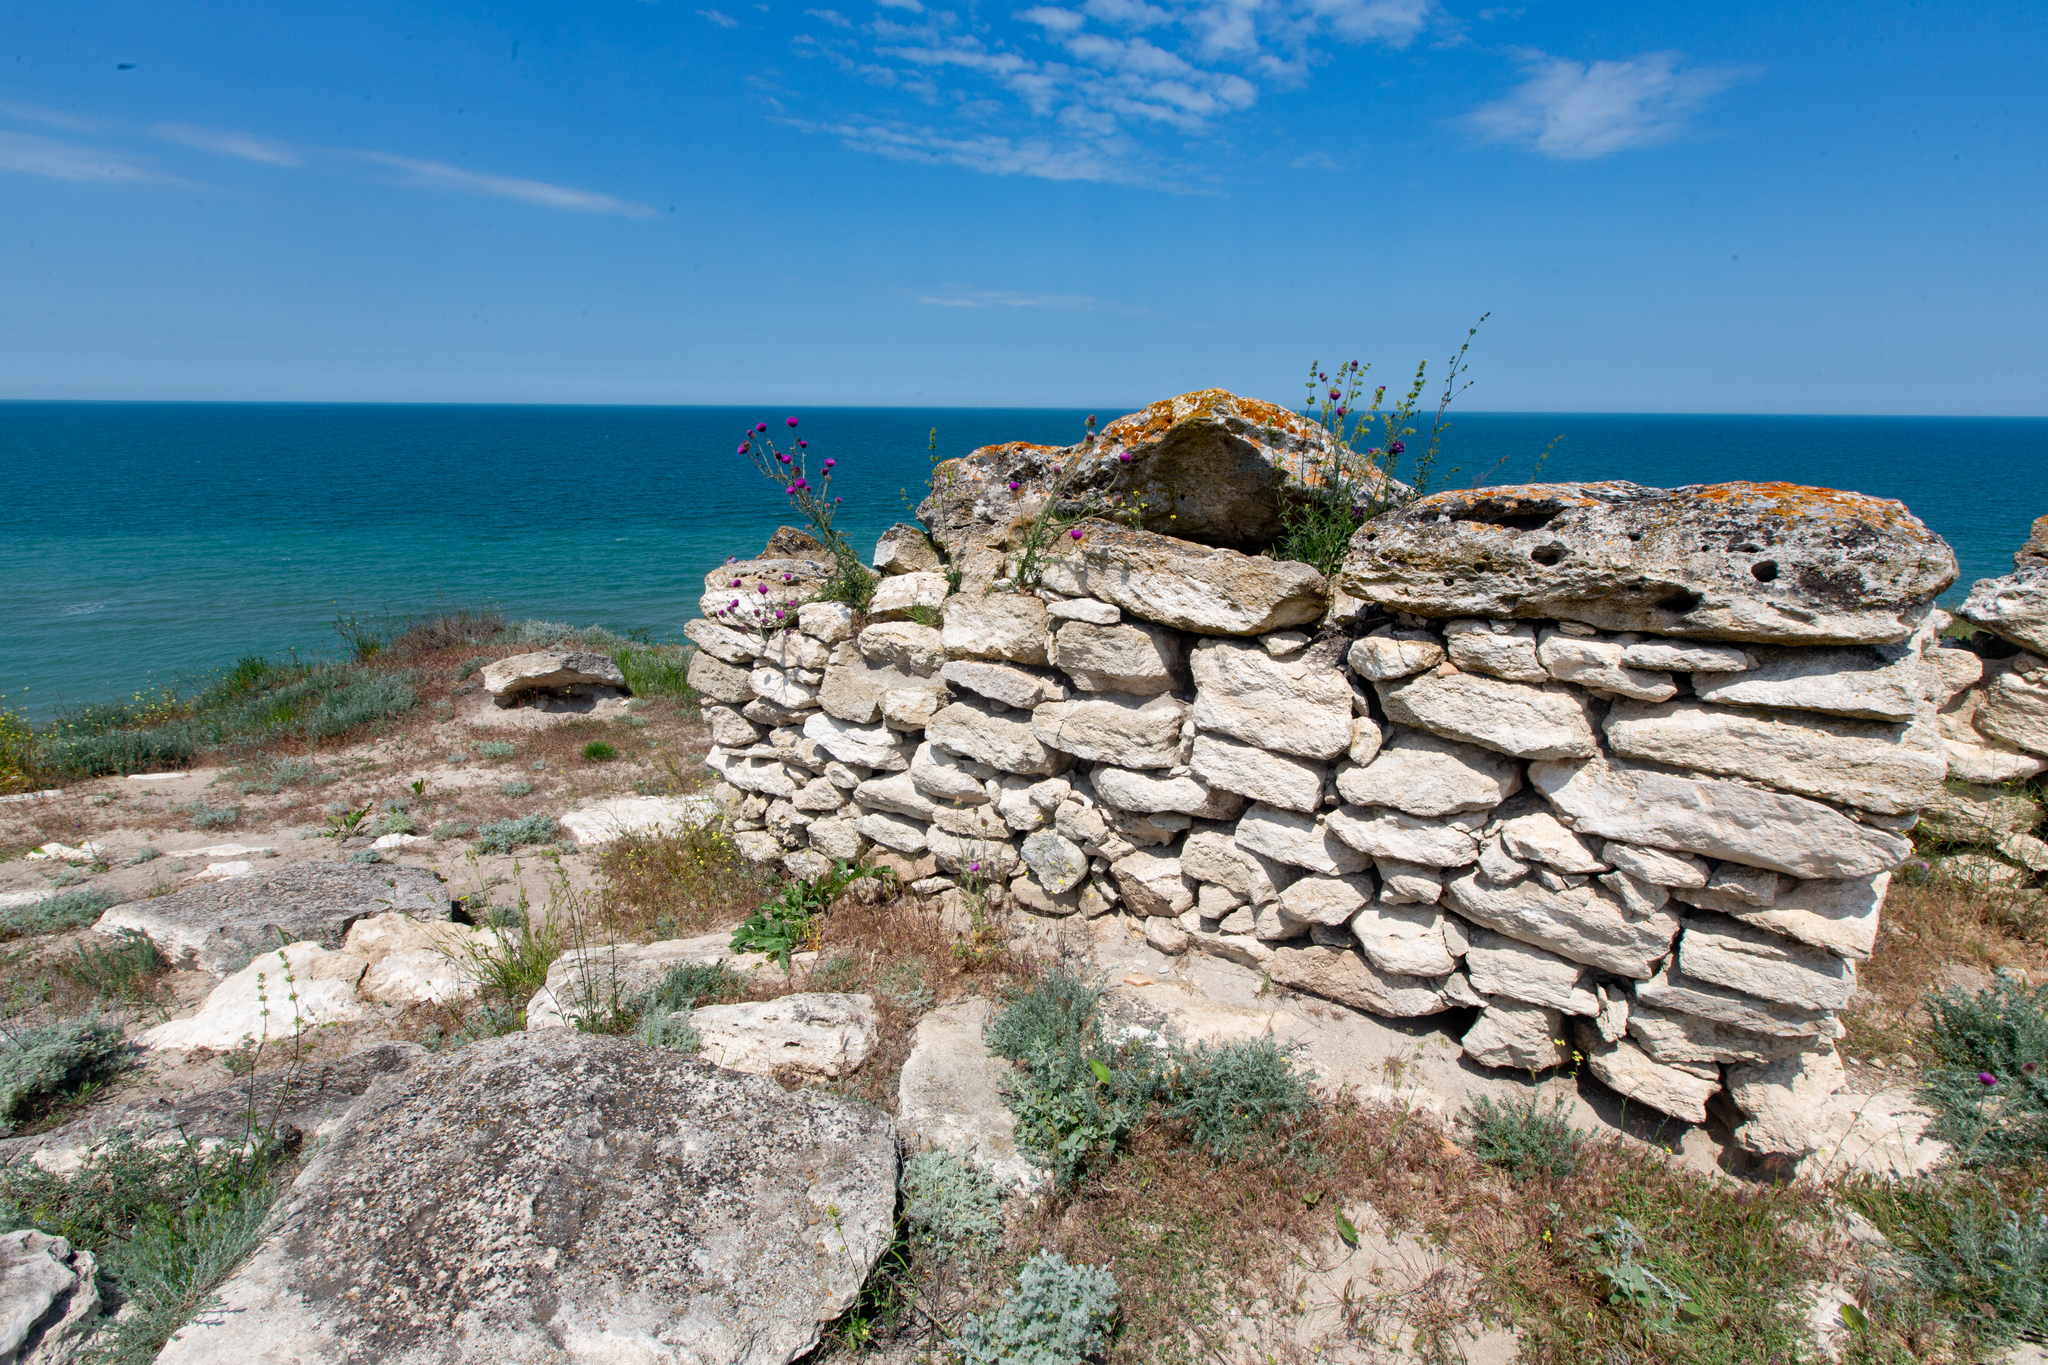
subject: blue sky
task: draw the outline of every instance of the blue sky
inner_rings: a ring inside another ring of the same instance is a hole
[[[1431,0],[771,0],[393,5],[0,3],[0,397],[1118,406],[1214,384],[1287,401],[1310,357],[1372,359],[1387,378],[1444,355],[1483,312],[1469,405],[1500,410],[2047,414],[2048,6],[2013,4],[1468,4]]]

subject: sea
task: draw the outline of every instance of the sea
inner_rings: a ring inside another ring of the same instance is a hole
[[[194,687],[243,656],[322,658],[342,652],[337,620],[387,630],[421,614],[461,606],[678,640],[711,567],[755,551],[788,515],[787,497],[735,452],[742,434],[764,421],[776,436],[806,439],[813,467],[832,457],[840,527],[864,550],[922,496],[932,461],[1003,440],[1068,444],[1082,435],[1087,410],[4,402],[0,417],[0,706],[42,720],[72,705]],[[1446,432],[1433,487],[1543,480],[1625,479],[1662,487],[1750,478],[1827,486],[1900,499],[1956,549],[1962,575],[1943,603],[1958,603],[1974,579],[2005,573],[2033,518],[2048,512],[2048,419],[1462,413]]]

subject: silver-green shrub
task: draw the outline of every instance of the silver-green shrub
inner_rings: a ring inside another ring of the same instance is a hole
[[[956,1250],[992,1251],[1000,1245],[1002,1229],[999,1197],[993,1178],[952,1151],[935,1149],[919,1153],[904,1165],[901,1180],[904,1219],[919,1240]]]
[[[1039,1252],[1021,1270],[1018,1283],[995,1313],[966,1318],[960,1336],[947,1344],[961,1355],[965,1365],[1076,1365],[1101,1355],[1115,1328],[1117,1288],[1113,1276],[1104,1268],[1071,1265],[1056,1252]]]

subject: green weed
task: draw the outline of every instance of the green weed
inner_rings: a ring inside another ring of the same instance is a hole
[[[1190,1120],[1190,1139],[1216,1159],[1243,1158],[1262,1151],[1290,1151],[1296,1146],[1295,1127],[1319,1107],[1312,1082],[1295,1068],[1270,1037],[1229,1042],[1214,1047],[1203,1043],[1182,1058],[1171,1080],[1166,1117]]]
[[[946,1345],[960,1354],[964,1365],[1074,1365],[1100,1356],[1108,1345],[1117,1323],[1117,1284],[1108,1269],[1070,1265],[1057,1252],[1040,1251],[1021,1270],[1017,1284],[995,1313],[966,1317],[959,1336]]]
[[[484,741],[471,746],[474,752],[479,758],[494,760],[512,757],[517,753],[517,746],[512,743],[500,741]]]
[[[696,702],[697,694],[687,681],[687,670],[691,651],[679,646],[620,648],[612,654],[625,678],[628,687],[636,697],[665,697],[687,704]]]
[[[0,1037],[0,1134],[8,1133],[40,1104],[101,1081],[126,1064],[131,1051],[117,1026],[94,1018],[66,1020]]]
[[[102,998],[140,1000],[147,998],[155,982],[170,965],[146,934],[125,928],[109,945],[79,944],[76,951],[77,961],[68,968],[72,977]]]
[[[529,795],[536,789],[533,782],[522,779],[515,779],[499,784],[499,790],[502,795],[513,798],[523,797]]]
[[[1956,1147],[1962,1160],[1997,1164],[2048,1159],[2048,984],[2030,988],[2012,974],[2000,972],[1995,986],[1972,995],[1953,989],[1929,995],[1924,1003],[1931,1020],[1926,1037],[1940,1065],[1925,1072],[1922,1091],[1938,1113],[1936,1134]]]
[[[64,893],[29,905],[0,910],[0,941],[17,937],[58,932],[91,924],[116,903],[113,895],[99,890],[84,890]]]
[[[584,745],[581,751],[582,757],[587,761],[596,763],[607,762],[616,757],[617,751],[611,744],[600,740],[592,740]]]
[[[838,860],[831,871],[817,878],[790,881],[776,898],[760,907],[734,931],[730,946],[733,953],[758,952],[777,959],[788,972],[791,953],[810,945],[815,921],[854,881],[876,875],[875,870]]]
[[[1475,1099],[1466,1119],[1471,1130],[1469,1148],[1476,1159],[1501,1168],[1520,1179],[1544,1174],[1560,1180],[1573,1174],[1584,1137],[1568,1124],[1564,1099],[1560,1098],[1547,1109],[1539,1105],[1535,1096],[1498,1102],[1483,1094]]]
[[[1016,1144],[1052,1172],[1069,1188],[1112,1156],[1144,1118],[1165,1077],[1160,1057],[1140,1042],[1110,1043],[1094,1013],[1102,991],[1062,968],[1054,968],[1021,994],[992,1021],[984,1037],[990,1052],[1018,1065],[1016,1074],[1004,1083],[1004,1096],[1016,1119]]]
[[[560,831],[559,823],[552,817],[540,813],[481,825],[476,830],[476,849],[484,853],[509,853],[522,846],[544,843],[557,837]]]
[[[963,1250],[991,1253],[1001,1245],[1002,1223],[999,1197],[993,1178],[955,1153],[937,1148],[918,1153],[904,1164],[900,1181],[904,1220],[919,1239],[950,1251]]]

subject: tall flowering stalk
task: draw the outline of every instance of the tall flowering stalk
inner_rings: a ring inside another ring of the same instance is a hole
[[[795,436],[800,420],[792,415],[786,419],[788,447],[778,447],[766,422],[760,422],[742,434],[737,453],[751,461],[758,472],[778,486],[833,557],[835,569],[823,593],[824,599],[839,602],[864,610],[872,598],[877,575],[867,568],[845,535],[834,527],[834,516],[844,497],[833,496],[830,485],[839,462],[834,458],[824,458],[814,478],[809,467],[808,439]]]

